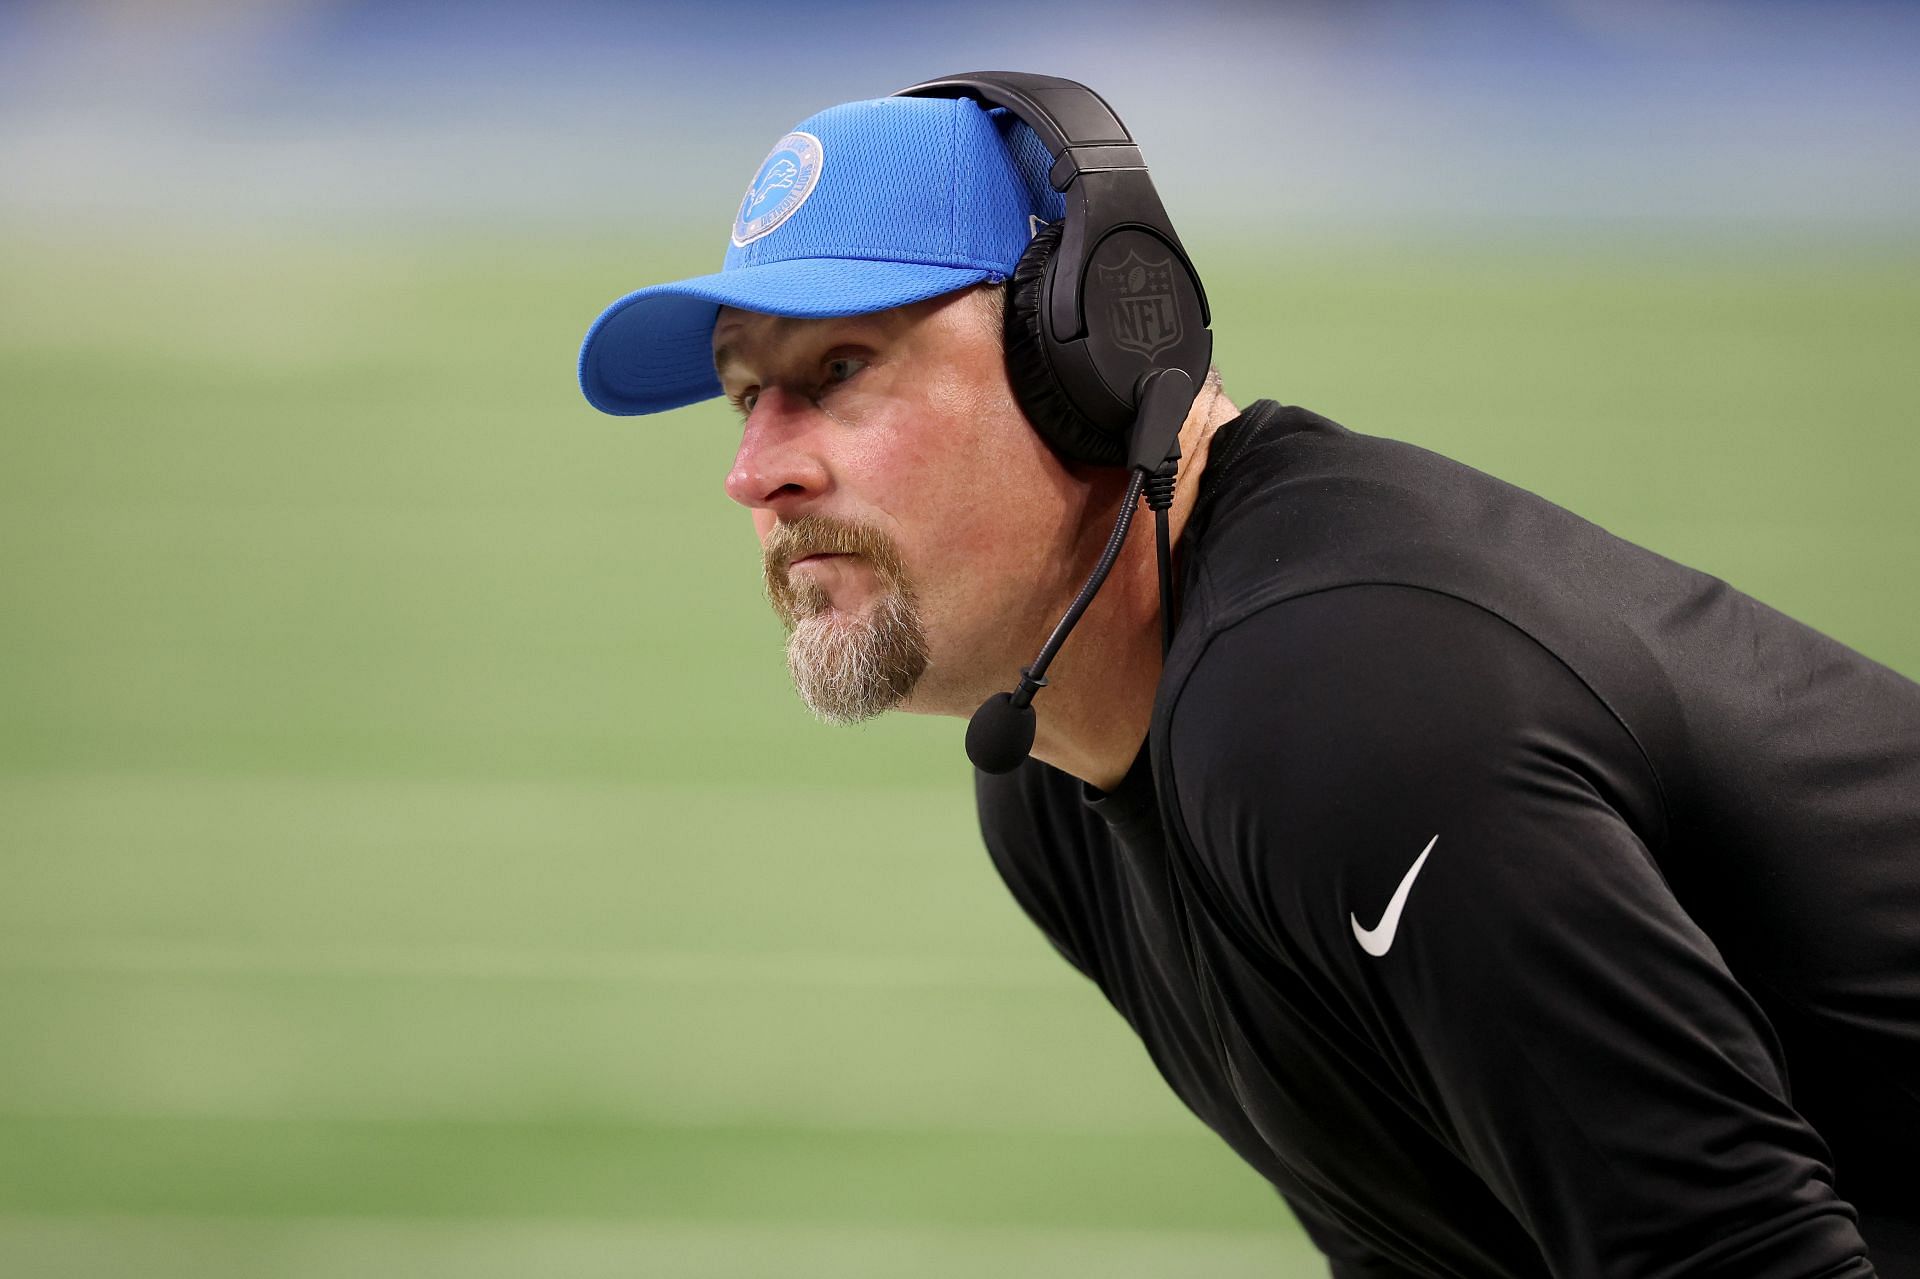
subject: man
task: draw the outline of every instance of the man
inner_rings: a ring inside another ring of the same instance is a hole
[[[978,779],[988,851],[1024,910],[1128,1019],[1181,1099],[1281,1191],[1341,1276],[1920,1276],[1920,687],[1709,578],[1622,542],[1547,502],[1440,457],[1262,400],[1239,411],[1211,378],[1186,417],[1172,528],[1183,586],[1176,638],[1163,663],[1153,549],[1135,537],[1051,671],[1030,761],[1008,776]],[[597,321],[581,354],[582,388],[604,411],[648,413],[725,392],[744,422],[726,492],[752,511],[798,690],[824,719],[853,722],[888,709],[966,716],[1030,658],[1098,555],[1125,489],[1119,469],[1062,463],[1027,425],[1003,361],[1001,291],[1035,227],[1062,217],[1043,151],[1025,128],[968,100],[891,99],[833,107],[783,138],[748,188],[722,273],[629,294]]]

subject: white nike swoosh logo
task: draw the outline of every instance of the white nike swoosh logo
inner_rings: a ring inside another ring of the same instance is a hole
[[[1436,833],[1398,885],[1379,923],[1372,929],[1363,928],[1357,918],[1350,913],[1350,921],[1354,935],[1362,949],[1375,958],[1384,956],[1393,944],[1402,912],[1414,881],[1423,867],[1438,838]]]

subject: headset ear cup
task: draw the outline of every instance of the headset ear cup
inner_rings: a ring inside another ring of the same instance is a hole
[[[1005,358],[1012,390],[1021,409],[1038,434],[1065,460],[1106,465],[1124,464],[1126,439],[1100,428],[1076,407],[1054,372],[1043,326],[1048,265],[1063,236],[1065,221],[1057,221],[1042,228],[1031,241],[1009,279],[1005,300],[1004,329]]]

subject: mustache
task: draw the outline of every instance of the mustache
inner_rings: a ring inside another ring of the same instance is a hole
[[[769,533],[763,545],[764,568],[769,579],[784,578],[793,562],[812,554],[840,554],[860,556],[872,562],[883,578],[898,583],[904,576],[904,567],[897,547],[889,536],[877,528],[817,515],[807,515],[776,524]]]
[[[807,515],[775,524],[763,544],[763,573],[765,590],[777,613],[789,622],[825,606],[825,597],[815,582],[794,583],[788,571],[794,562],[812,554],[835,554],[857,556],[867,561],[886,588],[908,599],[913,595],[900,551],[891,537],[877,527],[816,515]]]

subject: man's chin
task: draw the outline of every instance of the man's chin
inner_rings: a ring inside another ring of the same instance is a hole
[[[904,704],[912,695],[927,667],[926,641],[916,611],[904,594],[889,593],[856,613],[829,607],[818,608],[792,624],[786,648],[789,669],[797,691],[810,710],[826,723],[858,724]]]

